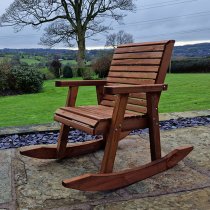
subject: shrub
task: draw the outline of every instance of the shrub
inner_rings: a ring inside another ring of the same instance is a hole
[[[63,69],[63,77],[66,78],[72,78],[73,77],[73,73],[72,69],[69,65],[65,65]]]
[[[79,67],[78,66],[77,72],[77,76],[80,77],[81,77],[83,72],[83,68]]]
[[[40,72],[41,72],[43,76],[43,80],[50,80],[55,79],[55,78],[54,74],[51,73],[48,68],[44,67],[46,68],[38,68]]]
[[[111,63],[112,59],[112,54],[106,54],[108,55],[104,55],[92,62],[92,68],[95,73],[100,77],[98,78],[103,78],[107,77]]]
[[[189,59],[176,60],[172,60],[171,71],[171,73],[209,73],[210,71],[210,59],[206,58],[187,58]]]
[[[43,76],[36,68],[29,66],[23,65],[19,65],[21,66],[16,66],[12,67],[11,72],[12,79],[13,83],[10,88],[18,92],[27,93],[35,93],[41,91],[43,84]]]
[[[11,76],[11,65],[9,60],[7,59],[3,59],[0,63],[0,95],[2,95],[4,91],[9,90],[9,79]]]
[[[60,78],[61,74],[61,67],[62,65],[60,61],[56,59],[54,60],[50,63],[49,69],[51,73],[53,73],[56,78]]]
[[[86,68],[82,68],[82,78],[85,80],[92,80],[94,78],[94,74],[93,70],[89,67],[84,67]]]

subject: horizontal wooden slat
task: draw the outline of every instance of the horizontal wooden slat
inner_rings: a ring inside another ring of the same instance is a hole
[[[128,110],[134,111],[140,113],[146,113],[147,112],[147,108],[145,107],[134,105],[132,104],[128,104],[126,108]]]
[[[70,120],[69,120],[58,115],[55,115],[54,118],[54,120],[69,126],[81,130],[90,134],[94,134],[94,129],[89,126],[86,125],[82,123],[77,122]]]
[[[64,107],[61,109],[66,110],[67,110],[73,113],[78,114],[85,117],[87,116],[91,119],[100,120],[107,119],[110,117],[110,113],[109,115],[107,108],[106,111],[104,114],[104,115],[97,114],[96,109],[98,107],[94,106],[89,106],[91,107],[87,106],[86,108],[85,106],[83,107]],[[91,109],[96,111],[93,112],[95,113],[89,113],[91,112],[87,111],[87,107],[88,107]]]
[[[115,103],[114,101],[106,100],[102,100],[101,103],[101,105],[112,107],[114,107]]]
[[[128,95],[131,97],[137,98],[146,99],[146,93],[132,93]]]
[[[55,86],[58,87],[64,87],[71,86],[69,87],[80,86],[99,86],[104,85],[106,84],[106,80],[80,80],[66,81],[62,80],[64,81],[55,81]]]
[[[148,73],[136,72],[138,73],[134,72],[109,72],[108,78],[109,77],[115,77],[130,78],[139,78],[143,79],[141,78],[146,79],[144,78],[149,79],[156,79],[157,73]]]
[[[132,46],[128,47],[118,48],[115,49],[115,53],[123,53],[138,52],[150,52],[159,51],[163,51],[165,46],[163,45],[150,45],[148,46]]]
[[[107,82],[115,83],[130,84],[140,85],[143,84],[141,85],[146,84],[154,84],[155,82],[155,80],[149,79],[139,79],[123,78],[118,78],[108,77],[107,80]]]
[[[101,118],[99,119],[101,120],[108,119],[112,116],[113,110],[111,107],[109,110],[109,107],[102,106],[98,105],[100,106],[95,106],[94,108],[88,107],[90,106],[82,107],[83,112],[84,111],[86,111],[86,114],[89,115],[95,115]],[[79,108],[81,108],[80,106]]]
[[[104,89],[104,93],[109,94],[126,94],[135,93],[146,92],[144,93],[151,92],[159,92],[167,90],[167,85],[165,84],[149,84],[151,85],[145,84],[147,85],[134,85],[116,86],[106,86]]]
[[[114,100],[112,101],[116,100],[116,95],[106,95],[108,94],[104,95],[103,99],[106,100]]]
[[[161,59],[125,59],[123,60],[112,60],[111,66],[112,65],[159,65],[161,61]]]
[[[133,46],[144,46],[153,45],[151,46],[156,45],[158,45],[163,44],[163,45],[169,42],[168,40],[165,40],[161,41],[149,42],[135,43],[130,43],[117,46],[119,47],[117,48],[121,48]],[[174,40],[170,40],[170,42],[176,42]]]
[[[143,52],[139,53],[128,53],[118,54],[114,54],[113,58],[114,60],[117,59],[115,60],[122,59],[135,59],[148,58],[152,59],[150,58],[161,58],[163,53],[161,52]]]
[[[129,96],[128,103],[131,104],[142,106],[146,106],[147,102],[146,104],[146,100],[142,99],[134,98],[130,98]]]
[[[157,72],[159,68],[159,66],[111,66],[110,68],[110,72],[115,71],[134,72]]]
[[[129,118],[124,120],[122,126],[122,131],[134,130],[135,129],[147,128],[149,125],[148,119],[143,117],[144,116],[143,114],[141,119],[141,117],[134,118],[130,118],[129,120]]]
[[[56,115],[58,115],[65,118],[71,119],[76,121],[81,122],[88,125],[93,126],[95,126],[97,122],[97,120],[95,120],[79,115],[78,113],[76,114],[73,113],[65,110],[59,109],[56,111]]]

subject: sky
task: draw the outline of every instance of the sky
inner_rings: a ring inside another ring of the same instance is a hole
[[[133,13],[128,13],[124,19],[123,24],[119,24],[113,21],[108,21],[106,22],[112,26],[113,30],[109,31],[109,33],[114,33],[123,30],[128,33],[132,34],[135,42],[154,41],[161,40],[176,39],[176,45],[193,44],[195,43],[210,42],[210,0],[155,0],[134,0],[136,7],[136,11]],[[17,33],[15,33],[12,27],[0,27],[0,48],[40,48],[44,46],[38,45],[41,36],[43,32],[43,27],[39,31],[32,29],[30,26]],[[103,48],[106,41],[106,33],[94,36],[94,40],[87,39],[87,48]],[[0,16],[4,13],[6,8],[14,1],[12,0],[0,0]],[[56,47],[59,48],[64,47],[61,45]]]

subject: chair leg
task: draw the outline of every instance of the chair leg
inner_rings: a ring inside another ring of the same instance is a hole
[[[117,134],[116,131],[112,136],[108,135],[106,138],[106,144],[103,158],[101,166],[100,173],[111,173],[113,170],[114,163],[117,149],[118,145],[119,137],[120,137],[120,133]]]
[[[151,159],[153,161],[161,158],[161,150],[160,135],[159,124],[158,120],[156,121],[155,119],[154,123],[151,124],[149,128],[150,143]]]
[[[68,144],[68,136],[70,129],[70,127],[66,125],[62,124],[61,127],[58,140],[57,147],[57,158],[60,159],[64,158],[65,157],[67,142]]]
[[[159,96],[160,95],[152,93],[154,94],[147,94],[147,103],[149,119],[149,128],[150,146],[151,156],[151,160],[154,161],[161,158],[161,150],[160,133],[159,122],[158,109],[157,105],[158,105]]]
[[[114,163],[117,149],[119,140],[120,140],[121,129],[125,111],[127,103],[128,98],[128,94],[124,94],[119,96],[118,97],[115,103],[116,103],[113,111],[112,120],[109,131],[107,136],[105,136],[106,144],[103,158],[101,166],[100,173],[111,173],[113,170]]]

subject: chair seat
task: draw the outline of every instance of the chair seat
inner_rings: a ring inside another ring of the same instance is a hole
[[[108,129],[111,123],[112,115],[113,111],[113,107],[110,107],[101,105],[98,105],[94,106],[90,106],[68,107],[62,107],[57,110],[56,111],[54,119],[57,121],[81,130],[93,135],[104,134]],[[144,124],[143,128],[147,122],[146,117],[142,117],[146,115],[141,115],[138,113],[126,110],[124,118],[123,129],[121,130],[132,130],[136,128],[137,126],[139,129],[140,124]],[[136,120],[133,122],[134,118]]]

